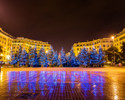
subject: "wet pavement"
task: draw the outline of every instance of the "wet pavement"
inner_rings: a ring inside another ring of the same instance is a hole
[[[4,71],[4,70],[0,72],[0,100],[125,100],[125,71],[121,72],[116,70],[115,72],[111,70],[112,71],[95,71],[97,70],[91,71],[79,71],[75,71],[71,69],[67,70],[63,69],[63,71],[52,71],[54,70],[48,71],[50,70],[46,71],[41,70],[37,71],[27,71],[12,71],[8,70]],[[121,70],[125,70],[124,68]]]

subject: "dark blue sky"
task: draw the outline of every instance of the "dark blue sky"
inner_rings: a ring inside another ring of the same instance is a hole
[[[46,42],[46,41],[53,45],[54,49],[58,50],[58,51],[63,47],[66,52],[68,52],[74,43],[80,41],[84,41],[105,37],[110,37],[111,35],[121,31],[125,26],[125,1],[123,0],[0,0],[0,26],[7,32],[12,35],[17,36],[22,36],[33,39],[41,40]]]

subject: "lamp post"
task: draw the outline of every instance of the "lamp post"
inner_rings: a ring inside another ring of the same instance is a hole
[[[114,46],[113,49],[113,65],[115,65],[115,55]],[[116,37],[112,36],[111,37],[112,41],[113,39],[113,45],[114,43],[114,38]]]

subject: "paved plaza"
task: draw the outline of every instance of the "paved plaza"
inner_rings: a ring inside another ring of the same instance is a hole
[[[2,69],[0,73],[0,100],[125,100],[125,68],[118,68],[109,67],[105,68],[2,68]]]

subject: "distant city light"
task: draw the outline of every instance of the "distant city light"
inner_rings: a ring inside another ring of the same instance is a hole
[[[114,36],[110,36],[112,37],[110,38],[114,40]]]
[[[10,60],[10,55],[7,55],[6,58],[8,60]]]
[[[48,50],[46,50],[46,53],[48,53]]]

